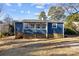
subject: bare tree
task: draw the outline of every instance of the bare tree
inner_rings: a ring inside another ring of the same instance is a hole
[[[78,13],[79,12],[77,8],[79,8],[79,3],[62,3],[62,4],[59,4],[59,6],[62,6],[69,14]],[[75,10],[73,11],[73,10]],[[76,11],[74,12],[74,11]],[[69,11],[70,10],[70,11]]]
[[[65,17],[64,12],[65,14],[65,10],[61,7],[57,6],[53,6],[51,7],[50,7],[48,12],[48,16],[50,16],[50,19],[56,21],[58,21],[64,18]]]
[[[10,27],[6,30],[8,30],[8,34],[7,32],[8,35],[13,35],[14,33],[14,23],[13,25],[14,22],[12,17],[7,14],[6,13],[4,20],[3,18],[4,22]]]
[[[13,19],[10,15],[6,14],[3,20],[4,20],[5,23],[12,25],[12,23]]]

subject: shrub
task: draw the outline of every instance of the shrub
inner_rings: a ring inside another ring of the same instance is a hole
[[[65,30],[64,34],[67,35],[76,35],[78,33],[74,30],[69,28],[65,28]]]
[[[0,32],[0,38],[4,37],[3,33]]]
[[[2,36],[1,31],[0,33],[0,39]]]
[[[23,38],[23,33],[18,32],[17,34],[16,32],[15,38],[18,39]]]

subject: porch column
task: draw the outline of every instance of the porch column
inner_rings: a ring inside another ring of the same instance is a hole
[[[48,38],[48,22],[46,20],[46,38]]]
[[[34,25],[35,37],[36,39],[36,22]]]

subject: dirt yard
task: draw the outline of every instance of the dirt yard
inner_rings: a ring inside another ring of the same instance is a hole
[[[56,39],[14,39],[14,36],[10,36],[12,37],[8,37],[0,39],[0,55],[3,56],[68,56],[73,55],[77,56],[78,55],[79,57],[79,37],[66,38]]]

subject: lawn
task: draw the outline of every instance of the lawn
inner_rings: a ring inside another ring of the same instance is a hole
[[[60,55],[64,56],[65,54],[65,56],[74,55],[79,55],[79,37],[66,38],[54,39],[14,39],[14,36],[10,36],[12,37],[8,37],[0,39],[0,55],[7,56],[62,56]]]

